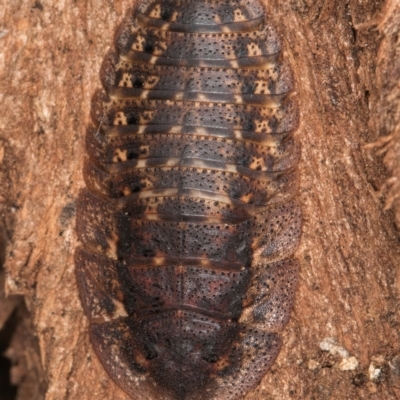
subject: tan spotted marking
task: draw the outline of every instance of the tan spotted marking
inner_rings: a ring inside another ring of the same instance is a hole
[[[263,158],[254,158],[252,162],[249,166],[250,169],[254,169],[255,170],[259,169],[262,171],[268,170],[265,164],[265,161],[267,161]]]
[[[261,49],[258,44],[254,43],[251,43],[247,45],[247,49],[249,57],[250,56],[262,56],[263,54]]]
[[[157,4],[150,13],[149,15],[152,19],[153,18],[159,19],[161,16],[161,6],[158,4]]]
[[[202,199],[208,199],[218,201],[225,204],[233,205],[233,199],[228,196],[216,194],[217,193],[204,191],[199,190],[187,189],[185,191],[186,195],[192,197]],[[172,197],[181,195],[182,189],[171,188],[169,189],[159,189],[145,190],[133,195],[141,199],[152,197]]]
[[[259,81],[255,81],[255,90],[254,94],[268,94],[269,92],[266,82],[262,80],[257,80]]]
[[[124,112],[121,111],[116,113],[113,123],[113,125],[127,125],[127,118]]]
[[[280,139],[267,134],[265,135],[260,135],[260,138],[258,140],[254,141],[248,138],[244,139],[242,131],[238,130],[227,131],[233,136],[229,136],[223,135],[224,136],[215,135],[211,132],[203,128],[199,128],[191,132],[190,135],[201,136],[207,135],[217,139],[222,137],[223,138],[236,140],[244,142],[253,143],[260,145],[269,146],[278,144],[280,141]],[[125,133],[129,137],[137,137],[135,136],[146,134],[146,131],[149,125],[137,125],[137,131],[130,133]],[[185,126],[173,126],[164,133],[169,134],[174,134],[178,135],[185,134],[184,131]],[[117,128],[113,129],[107,129],[107,133],[104,135],[107,139],[107,140],[120,137],[121,135]],[[254,133],[260,133],[259,131]]]
[[[148,90],[151,89],[152,89],[159,83],[160,79],[160,77],[153,75],[147,77],[144,83],[144,88]]]
[[[113,161],[114,162],[122,162],[127,161],[127,150],[116,149],[114,152]]]
[[[132,50],[134,50],[142,52],[144,51],[144,45],[146,41],[146,40],[142,35],[138,34],[138,35],[135,42],[132,45]]]
[[[247,20],[243,13],[241,9],[235,9],[234,12],[234,22],[240,22],[245,21]]]
[[[167,43],[162,41],[158,41],[160,42],[157,42],[157,46],[155,48],[152,53],[153,54],[157,56],[163,55],[167,49],[168,47]]]
[[[255,132],[258,133],[266,133],[270,131],[269,124],[268,126],[268,121],[264,120],[256,120],[254,121],[256,125]]]
[[[132,82],[132,75],[129,73],[125,73],[127,72],[123,73],[121,80],[119,82],[118,87],[127,87],[131,88],[133,87]]]

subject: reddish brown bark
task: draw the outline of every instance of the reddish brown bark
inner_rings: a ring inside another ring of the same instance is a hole
[[[301,246],[297,253],[301,263],[300,285],[292,318],[284,333],[284,346],[275,365],[249,399],[396,399],[400,397],[399,237],[394,222],[399,220],[399,77],[399,45],[400,8],[397,1],[344,1],[272,0],[265,3],[273,23],[283,37],[286,52],[296,76],[296,87],[301,113],[301,125],[297,134],[303,148],[301,166],[302,179],[300,197],[306,219]],[[11,295],[23,295],[33,318],[31,331],[38,339],[40,357],[30,359],[41,367],[48,386],[38,385],[37,392],[46,391],[45,399],[127,400],[127,395],[115,386],[101,367],[89,343],[86,320],[79,301],[74,273],[73,252],[77,243],[74,231],[75,200],[82,183],[83,139],[93,92],[99,86],[98,73],[102,59],[110,45],[115,27],[132,2],[127,0],[86,2],[40,1],[23,0],[19,2],[4,2],[0,8],[0,90],[2,104],[0,150],[1,212],[9,240],[6,253],[6,290]],[[19,349],[23,339],[16,334],[12,349]],[[34,398],[21,392],[19,400]],[[334,337],[338,346],[323,339]],[[374,151],[386,144],[384,154]],[[322,341],[331,352],[320,349]],[[392,205],[394,212],[384,208]]]

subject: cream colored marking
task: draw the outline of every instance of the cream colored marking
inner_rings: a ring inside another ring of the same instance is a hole
[[[230,63],[231,67],[237,69],[239,66],[238,62],[236,60],[232,60]]]
[[[234,130],[233,133],[235,139],[237,139],[242,140],[243,138],[242,131],[240,130]]]
[[[262,56],[262,51],[260,47],[255,43],[249,43],[247,46],[248,55],[251,56]]]
[[[267,117],[277,116],[280,110],[267,108],[261,108],[261,116],[264,117],[269,118]]]
[[[158,3],[150,13],[149,15],[151,18],[155,18],[159,19],[161,16],[161,7]]]
[[[264,120],[256,120],[254,121],[256,125],[255,132],[258,133],[269,133],[270,131],[270,129],[268,125],[268,121]]]
[[[178,134],[182,133],[182,132],[183,127],[181,126],[173,126],[175,127],[170,127],[172,128],[168,130],[168,133],[174,134]]]
[[[218,24],[222,24],[222,21],[219,15],[217,13],[214,17],[214,21]]]
[[[207,135],[208,133],[207,129],[206,129],[203,127],[197,127],[195,130],[195,134],[200,135]]]
[[[259,167],[261,167],[261,171],[265,171],[266,170],[265,159],[261,158],[255,158],[249,166],[250,169],[254,169],[255,170]]]
[[[156,257],[152,259],[154,261],[154,265],[159,266],[164,265],[168,262],[167,261],[165,257]]]
[[[232,199],[228,196],[220,195],[213,192],[214,193],[207,193],[205,190],[204,192],[197,190],[191,189],[190,191],[189,189],[190,196],[200,198],[207,199],[211,199],[217,201],[219,201],[226,204],[233,204]]]
[[[109,249],[107,249],[107,256],[115,260],[117,260],[117,246],[118,238],[117,236],[113,231],[111,235],[112,237],[107,239],[107,243],[109,247]]]
[[[131,77],[132,79],[132,75],[128,73],[125,72],[122,77],[118,85],[118,87],[128,87],[132,88],[133,87]]]
[[[117,149],[114,151],[113,162],[120,162],[127,161],[127,150],[123,150]]]
[[[271,98],[263,104],[269,108],[276,109],[280,107],[281,105],[281,103],[279,99],[275,99]]]
[[[171,25],[171,24],[167,22],[163,24],[160,28],[160,30],[164,31],[168,31]]]
[[[236,103],[241,104],[243,104],[243,100],[242,96],[238,95],[235,95],[234,98]]]
[[[242,309],[242,313],[240,319],[239,318],[239,323],[244,324],[246,324],[254,320],[253,313],[253,307],[244,307],[246,308]]]
[[[147,165],[147,159],[141,159],[140,161],[139,159],[135,165],[135,168],[145,168]]]
[[[246,21],[246,19],[241,10],[242,9],[235,9],[234,12],[234,22]]]
[[[196,97],[196,100],[202,101],[206,101],[208,100],[207,98],[204,94],[200,93],[198,93]]]
[[[240,200],[246,203],[247,203],[252,199],[253,195],[253,193],[250,193],[248,194],[241,197],[240,196]]]
[[[201,266],[207,268],[207,267],[209,268],[211,264],[209,260],[207,259],[201,259],[201,263],[200,261]]]
[[[227,26],[223,26],[222,31],[224,33],[229,33],[231,32],[231,28]]]
[[[149,90],[145,90],[140,94],[140,98],[143,99],[147,99],[150,92]]]
[[[126,115],[122,112],[117,112],[114,119],[113,124],[114,125],[127,125],[127,119]]]
[[[240,129],[232,131],[233,137],[224,137],[224,139],[230,140],[234,139],[242,141],[248,143],[254,143],[258,145],[268,146],[275,145],[279,145],[280,140],[269,135],[260,135],[259,140],[243,139]],[[118,131],[118,127],[113,128],[109,127],[104,135],[107,140],[114,138],[121,137],[121,133]],[[125,135],[128,137],[144,134],[147,126],[140,125],[137,132],[126,133]],[[175,126],[170,129],[166,134],[182,134],[182,126]],[[211,135],[212,134],[205,134],[209,137],[215,138],[217,140],[221,139],[220,137]],[[206,135],[201,133],[196,136],[204,136]],[[193,133],[196,135],[196,132]]]
[[[139,34],[136,39],[136,40],[132,45],[132,50],[134,50],[142,52],[144,51],[144,45],[146,41],[146,40],[143,36]]]
[[[117,319],[123,317],[127,317],[128,315],[128,314],[123,304],[119,301],[115,299],[112,299],[112,301],[114,305],[116,308],[114,312],[113,311],[112,319]]]
[[[153,75],[147,77],[145,82],[144,84],[144,88],[147,89],[153,89],[158,83],[160,79],[160,77]]]
[[[269,73],[270,78],[274,80],[275,81],[277,81],[279,78],[279,69],[277,70],[272,69],[268,71]]]
[[[158,59],[158,57],[156,56],[154,56],[150,58],[149,63],[151,64],[155,64]]]
[[[178,92],[174,94],[174,99],[180,101],[178,100],[182,100],[184,96],[185,93],[183,92]]]
[[[153,164],[149,166],[149,161],[153,161],[156,159],[149,159],[140,159],[132,166],[127,166],[127,170],[131,170],[143,168],[170,168],[179,167],[183,169],[201,169],[211,171],[218,171],[239,174],[243,176],[252,176],[251,169],[255,170],[260,164],[253,161],[253,168],[245,168],[240,172],[239,172],[236,164],[226,164],[222,163],[210,164],[206,160],[190,158],[178,158],[160,159],[158,164]],[[272,177],[268,176],[260,176],[256,179],[260,181],[270,182]],[[108,172],[118,174],[121,170],[111,168]],[[265,167],[262,171],[266,171]]]
[[[131,193],[131,191],[129,187],[124,187],[122,191],[124,196],[129,196]]]
[[[211,166],[207,164],[208,163],[203,160],[197,159],[187,159],[191,162],[190,166],[192,167],[199,168],[206,168],[206,169],[222,171],[227,172],[238,173],[237,168],[238,167],[234,164],[222,164],[224,165],[219,167],[217,166]]]
[[[256,88],[254,94],[268,94],[270,93],[268,88],[267,85],[266,81],[258,80],[256,82],[255,80]]]
[[[178,11],[174,11],[170,20],[172,22],[176,22],[179,15],[180,15]]]

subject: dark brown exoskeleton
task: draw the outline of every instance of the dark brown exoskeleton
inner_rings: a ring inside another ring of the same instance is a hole
[[[190,400],[238,400],[258,384],[276,358],[281,345],[280,332],[288,322],[298,278],[298,262],[291,257],[298,245],[301,231],[301,212],[297,201],[299,146],[292,136],[298,122],[297,106],[290,94],[293,86],[290,69],[285,65],[277,35],[269,24],[259,0],[144,0],[130,13],[117,32],[114,50],[107,55],[100,73],[104,90],[93,96],[92,121],[86,136],[88,157],[84,169],[86,187],[79,196],[77,230],[82,246],[76,250],[76,270],[83,307],[90,322],[90,335],[94,348],[104,367],[117,384],[135,399]]]

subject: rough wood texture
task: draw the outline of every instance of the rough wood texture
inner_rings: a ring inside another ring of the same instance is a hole
[[[378,196],[384,182],[398,183],[399,124],[398,68],[400,9],[397,1],[345,1],[271,0],[266,4],[275,26],[283,35],[288,58],[295,72],[302,120],[298,135],[303,147],[301,199],[306,217],[302,244],[297,254],[301,262],[301,281],[293,315],[285,332],[283,349],[271,371],[248,399],[395,399],[400,397],[400,333],[399,298],[400,284],[398,235],[392,211],[384,211],[385,199]],[[32,315],[48,385],[46,399],[127,400],[127,396],[112,383],[95,356],[88,340],[87,322],[79,302],[74,274],[73,253],[76,242],[74,231],[75,200],[82,183],[83,137],[89,114],[90,98],[99,85],[98,72],[116,25],[132,2],[127,0],[74,2],[22,0],[14,3],[2,0],[0,10],[0,96],[2,104],[0,150],[1,213],[10,239],[6,256],[8,294],[24,294]],[[390,134],[391,143],[385,158],[390,174],[386,170],[381,159],[364,147]],[[392,184],[391,205],[399,207],[396,186]]]

